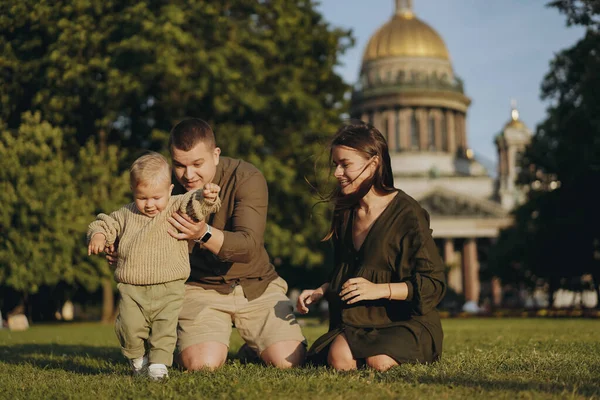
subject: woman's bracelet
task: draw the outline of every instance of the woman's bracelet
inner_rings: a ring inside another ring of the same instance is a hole
[[[392,300],[392,296],[391,283],[388,283],[389,294],[388,299],[388,300]]]

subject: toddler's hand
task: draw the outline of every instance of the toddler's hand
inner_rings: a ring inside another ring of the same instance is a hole
[[[88,255],[94,254],[98,254],[103,251],[104,251],[106,244],[106,238],[104,234],[100,233],[95,233],[89,243],[88,248]]]
[[[204,198],[209,201],[214,202],[217,198],[220,191],[220,187],[217,185],[213,183],[209,183],[204,186],[202,193]]]

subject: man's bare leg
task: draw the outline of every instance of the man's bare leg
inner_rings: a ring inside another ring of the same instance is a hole
[[[225,344],[218,342],[207,342],[186,347],[179,355],[179,362],[183,368],[189,371],[192,371],[204,369],[213,370],[222,366],[226,360],[228,352],[228,348]]]
[[[306,351],[304,344],[298,341],[282,341],[273,344],[263,351],[260,356],[267,365],[272,365],[278,368],[284,369],[298,366],[304,363]]]

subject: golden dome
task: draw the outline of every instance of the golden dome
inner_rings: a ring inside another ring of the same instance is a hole
[[[527,129],[526,125],[520,120],[512,120],[512,119],[507,123],[506,124],[504,128],[506,129],[508,128],[519,129]]]
[[[450,59],[448,51],[443,40],[437,32],[427,24],[415,17],[412,12],[398,13],[387,23],[380,28],[370,39],[363,56],[363,62],[388,57],[404,56],[405,57],[423,57],[443,59],[449,61]]]

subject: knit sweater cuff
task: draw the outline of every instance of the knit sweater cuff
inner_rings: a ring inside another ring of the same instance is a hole
[[[221,206],[221,200],[218,196],[214,201],[205,199],[202,194],[202,188],[193,192],[189,192],[185,194],[180,206],[179,211],[192,217],[194,220],[199,221],[204,219],[206,215],[217,212]]]
[[[107,245],[111,245],[115,242],[117,237],[117,233],[114,226],[118,223],[110,216],[102,213],[97,216],[97,219],[90,224],[88,228],[87,237],[89,243],[90,239],[97,233],[101,233],[105,235]]]

